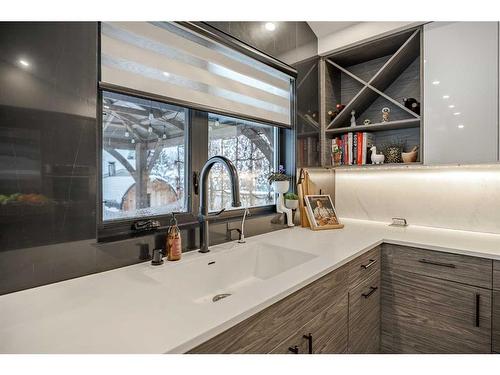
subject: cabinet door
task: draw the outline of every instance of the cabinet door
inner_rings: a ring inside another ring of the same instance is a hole
[[[337,301],[292,335],[275,348],[271,353],[276,354],[334,354],[345,353],[347,349],[348,325],[348,298],[346,291]]]
[[[491,290],[476,287],[402,271],[396,272],[386,272],[382,276],[382,314],[381,347],[384,353],[450,353],[454,354],[469,353],[491,353]]]
[[[498,22],[434,22],[424,26],[424,158],[424,164],[461,163],[466,164],[496,162],[498,155],[498,47]]]
[[[492,325],[493,329],[492,333],[493,337],[493,352],[500,353],[500,291],[493,291],[493,298],[492,321],[493,319]]]
[[[342,296],[347,295],[347,280],[348,274],[346,265],[332,272],[318,280],[245,320],[193,349],[188,353],[199,354],[211,353],[216,354],[242,353],[249,354],[262,354],[270,352],[286,339],[297,332],[325,310],[328,306],[340,300]]]
[[[349,335],[348,352],[358,354],[378,353],[380,348],[380,271],[349,292]]]

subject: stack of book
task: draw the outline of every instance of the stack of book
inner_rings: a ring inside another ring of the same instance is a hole
[[[371,164],[371,153],[370,149],[374,144],[374,136],[372,133],[362,132],[350,132],[332,140],[332,156],[336,145],[341,152],[341,165],[358,165]]]

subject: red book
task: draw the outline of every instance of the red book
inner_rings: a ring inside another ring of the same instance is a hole
[[[357,152],[357,163],[358,165],[362,165],[363,147],[363,133],[361,132],[359,132],[355,135],[357,135],[357,145],[358,143]]]

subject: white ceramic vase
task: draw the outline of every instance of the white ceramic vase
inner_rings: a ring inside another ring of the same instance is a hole
[[[298,200],[294,200],[286,199],[285,202],[286,207],[290,209],[296,209],[298,208],[299,202]]]
[[[288,192],[289,188],[289,181],[273,181],[273,187],[275,192],[278,193],[282,194]]]
[[[294,225],[293,221],[292,210],[285,206],[284,193],[288,192],[289,188],[289,181],[273,181],[273,188],[275,192],[279,194],[278,199],[276,203],[276,211],[279,213],[284,213],[287,217],[287,225],[292,228]]]

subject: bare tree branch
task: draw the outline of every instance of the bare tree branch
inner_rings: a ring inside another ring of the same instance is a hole
[[[135,181],[136,179],[136,172],[130,164],[127,159],[124,158],[118,151],[111,147],[106,145],[105,144],[104,149],[109,153],[123,165],[134,179]]]

